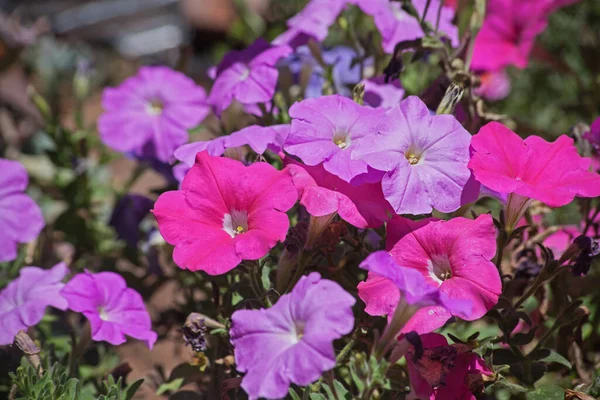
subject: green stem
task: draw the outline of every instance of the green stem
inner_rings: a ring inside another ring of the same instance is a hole
[[[424,11],[422,17],[421,15],[420,23],[423,24],[425,20],[427,14],[430,6],[431,0],[427,0],[425,6]],[[442,3],[441,1],[440,4]]]
[[[532,285],[521,297],[514,305],[515,309],[519,307],[532,295],[547,281],[551,280],[555,277],[560,273],[562,269],[558,268],[556,272],[547,279],[544,276],[544,270],[540,271],[540,273]]]
[[[289,283],[286,289],[285,294],[291,291],[295,285],[297,281],[301,278],[306,267],[306,266],[310,260],[310,253],[304,250],[302,250],[298,260],[298,264],[293,277]]]

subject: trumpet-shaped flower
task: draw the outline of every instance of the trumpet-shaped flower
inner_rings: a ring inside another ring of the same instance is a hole
[[[377,123],[382,118],[383,110],[359,105],[352,100],[338,95],[333,95],[312,99],[307,99],[294,105],[289,109],[292,120],[290,131],[284,145],[284,150],[293,155],[299,156],[306,165],[313,166],[323,163],[323,167],[329,172],[348,182],[359,175],[368,173],[367,162],[357,159],[351,159],[351,152],[360,145],[361,140],[372,133]]]
[[[387,111],[379,123],[372,130],[376,133],[365,137],[352,151],[352,161],[361,160],[376,170],[387,171],[382,180],[383,194],[398,214],[429,214],[433,208],[443,212],[452,212],[471,200],[471,191],[465,189],[471,174],[467,166],[469,159],[469,147],[471,136],[452,115],[431,115],[427,107],[418,97],[410,96],[395,107]]]
[[[102,105],[105,111],[98,120],[98,127],[102,141],[109,147],[119,152],[134,152],[137,156],[146,157],[151,153],[160,161],[168,162],[175,149],[188,141],[188,129],[195,127],[206,117],[210,110],[204,89],[183,74],[164,67],[142,67],[136,76],[127,79],[119,87],[104,89],[102,100]]]
[[[384,75],[376,78],[371,78],[362,82],[365,84],[364,103],[372,107],[380,107],[388,109],[396,106],[400,103],[404,96],[405,92],[398,79],[386,84]]]
[[[28,243],[37,237],[44,226],[44,221],[41,210],[33,200],[24,192],[28,184],[28,176],[26,170],[19,162],[7,160],[0,158],[0,201],[0,262],[10,261],[16,258],[18,243]]]
[[[336,357],[332,342],[351,332],[354,322],[352,307],[356,300],[333,281],[322,279],[317,272],[301,278],[291,293],[282,295],[274,306],[268,309],[236,311],[233,315],[230,336],[238,371],[245,372],[241,385],[251,399],[263,398],[284,398],[291,383],[303,386],[310,384],[319,378],[322,373],[333,368],[336,364]]]
[[[19,277],[8,284],[8,286],[0,292],[0,345],[12,344],[15,336],[20,330],[24,330],[39,323],[43,317],[47,306],[51,306],[63,310],[67,309],[67,301],[59,294],[64,285],[62,281],[68,271],[65,263],[59,263],[49,270],[45,270],[37,267],[25,267],[21,269]]]
[[[127,286],[125,281],[119,274],[111,272],[102,272],[94,274],[87,271],[76,275],[62,289],[61,294],[68,302],[69,309],[83,314],[90,322],[93,341],[105,341],[114,345],[124,344],[126,340],[125,335],[144,341],[148,347],[152,348],[157,339],[157,334],[151,330],[151,320],[140,294]]]
[[[196,162],[186,175],[179,190],[163,193],[157,200],[153,211],[157,219],[160,232],[168,243],[175,245],[173,256],[175,263],[182,268],[194,271],[202,270],[212,275],[222,274],[234,268],[243,260],[256,260],[266,255],[277,242],[284,240],[289,226],[289,220],[285,212],[295,204],[298,195],[288,170],[278,171],[267,163],[259,162],[246,167],[241,162],[223,157],[212,157],[205,151],[197,155]]]

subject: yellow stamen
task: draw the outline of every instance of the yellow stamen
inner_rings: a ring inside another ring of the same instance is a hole
[[[408,154],[406,157],[410,165],[414,165],[418,163],[419,159],[417,156],[411,153],[412,154]]]

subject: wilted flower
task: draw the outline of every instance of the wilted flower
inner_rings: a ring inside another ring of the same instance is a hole
[[[469,193],[465,188],[471,174],[467,166],[469,159],[469,147],[471,136],[452,115],[431,115],[426,105],[417,96],[410,96],[395,107],[387,111],[381,120],[372,130],[376,133],[366,137],[353,149],[352,160],[361,160],[376,170],[387,171],[382,180],[383,194],[398,214],[429,214],[433,208],[443,212],[451,212],[477,197],[477,193]]]
[[[352,100],[339,95],[334,95],[311,99],[307,99],[291,106],[289,114],[293,118],[289,134],[284,145],[284,150],[293,155],[299,156],[306,165],[313,166],[323,163],[323,167],[329,172],[348,182],[359,175],[369,173],[367,163],[362,160],[351,160],[351,153],[359,145],[361,140],[371,133],[383,114],[382,110],[359,105]]]
[[[104,89],[102,103],[105,113],[98,119],[98,128],[103,142],[114,150],[122,152],[133,152],[139,156],[147,156],[150,151],[159,161],[168,162],[175,149],[188,141],[188,129],[195,127],[206,117],[210,110],[206,100],[206,94],[203,88],[197,85],[188,77],[167,67],[141,67],[136,76],[127,79],[119,87]]]
[[[140,294],[127,286],[125,280],[119,274],[110,272],[91,273],[87,271],[76,275],[67,283],[60,293],[68,302],[68,308],[76,312],[80,312],[89,320],[91,327],[92,339],[96,341],[105,341],[114,345],[124,344],[126,340],[125,335],[144,341],[148,347],[152,348],[157,339],[157,334],[151,330],[151,320]]]
[[[67,266],[63,263],[59,263],[49,270],[45,270],[37,267],[25,267],[20,270],[19,277],[8,284],[6,288],[0,292],[0,345],[11,344],[19,331],[35,325],[42,320],[47,306],[51,306],[63,310],[67,309],[67,301],[60,294],[61,289],[65,286],[62,281],[67,272]]]
[[[284,398],[291,383],[303,386],[310,384],[319,378],[323,372],[333,368],[337,362],[332,342],[347,334],[352,330],[354,323],[352,308],[356,300],[333,281],[322,279],[317,272],[302,277],[291,292],[281,296],[275,305],[268,309],[236,311],[233,315],[230,336],[234,348],[237,370],[246,373],[241,385],[252,400],[260,397],[271,398]]]
[[[238,161],[222,157],[212,157],[205,151],[198,154],[194,165],[186,175],[180,190],[163,193],[157,200],[153,211],[157,219],[160,232],[168,243],[175,245],[173,256],[175,263],[182,268],[194,271],[202,270],[212,275],[222,274],[234,268],[243,260],[256,260],[266,255],[277,242],[284,240],[289,226],[289,220],[285,212],[293,206],[297,199],[297,193],[288,170],[278,171],[267,163],[255,163],[247,167]]]
[[[0,158],[0,203],[0,262],[11,261],[17,257],[18,243],[26,243],[36,239],[45,224],[41,210],[33,200],[24,192],[28,185],[28,175],[21,163]]]
[[[183,331],[183,335],[186,345],[190,345],[195,352],[202,352],[206,350],[207,346],[207,342],[206,337],[207,329],[204,318],[196,313],[192,313],[187,318],[182,330]]]
[[[398,79],[386,84],[384,75],[379,77],[362,81],[365,85],[364,103],[372,107],[380,107],[388,109],[396,106],[400,103],[404,96],[405,92]]]
[[[216,78],[209,96],[208,101],[219,115],[229,106],[234,99],[245,105],[252,105],[269,102],[274,95],[278,78],[278,71],[275,66],[278,60],[290,54],[293,50],[288,46],[272,46],[262,39],[259,39],[246,49],[241,51],[230,51],[223,59],[216,71]]]

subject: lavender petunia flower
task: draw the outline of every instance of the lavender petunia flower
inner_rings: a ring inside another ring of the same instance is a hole
[[[324,168],[329,172],[348,182],[358,175],[368,173],[367,163],[360,159],[351,159],[351,153],[359,144],[361,140],[371,133],[383,115],[384,110],[359,105],[352,100],[339,95],[334,95],[311,99],[307,99],[292,106],[289,111],[292,122],[289,134],[283,147],[288,153],[300,157],[306,165],[313,166],[323,163]]]
[[[114,345],[119,345],[126,342],[125,335],[141,340],[151,349],[157,338],[157,334],[151,330],[151,319],[145,307],[142,297],[134,290],[127,287],[124,279],[118,274],[111,272],[102,272],[94,274],[86,271],[73,277],[60,293],[67,299],[69,308],[74,311],[83,313],[90,322],[92,331],[92,339],[96,341],[106,341]]]
[[[110,221],[110,225],[114,227],[117,233],[119,239],[125,240],[129,246],[135,248],[140,238],[140,228],[139,226],[142,221],[149,213],[152,208],[154,202],[147,197],[135,194],[128,194],[119,199],[114,208]]]
[[[382,180],[383,193],[398,214],[426,214],[431,212],[432,208],[444,212],[456,211],[463,204],[475,200],[477,193],[472,190],[464,190],[471,175],[468,167],[471,136],[452,115],[431,115],[426,105],[417,96],[410,96],[395,107],[387,111],[381,121],[374,129],[376,133],[363,139],[360,145],[352,151],[352,160],[362,160],[372,168],[386,172]]]
[[[405,92],[401,86],[399,81],[395,80],[390,83],[386,83],[384,75],[376,78],[371,78],[362,82],[365,84],[364,103],[372,107],[380,107],[388,109],[397,106],[401,101],[404,96]]]
[[[332,342],[351,332],[354,322],[352,307],[356,300],[333,281],[322,279],[317,272],[301,278],[290,294],[282,295],[274,306],[268,309],[236,311],[232,316],[231,341],[235,349],[235,358],[238,370],[246,373],[241,385],[252,400],[260,397],[271,398],[284,398],[292,382],[303,387],[318,379],[324,371],[334,368],[336,361]]]
[[[278,60],[289,55],[293,51],[288,45],[278,46],[272,46],[263,39],[259,39],[246,49],[241,51],[232,51],[227,54],[217,68],[215,81],[209,96],[208,101],[219,115],[231,104],[234,99],[245,105],[250,105],[269,102],[274,95],[278,78],[278,71],[275,66]]]
[[[28,196],[24,192],[28,185],[28,176],[26,170],[19,162],[0,159],[0,200],[0,262],[10,261],[16,258],[18,243],[28,243],[37,237],[44,226],[44,221],[41,210],[33,200]]]
[[[67,309],[67,301],[60,295],[60,291],[65,285],[61,282],[67,272],[67,266],[63,263],[59,263],[49,270],[45,270],[37,267],[25,267],[20,270],[20,276],[9,284],[0,294],[0,345],[12,344],[15,336],[20,330],[24,330],[39,323],[43,317],[47,305],[63,310]]]
[[[203,88],[181,73],[172,70],[166,67],[141,67],[137,75],[126,80],[118,87],[105,89],[103,93],[102,104],[105,111],[98,120],[98,127],[102,140],[108,147],[121,152],[133,152],[139,156],[148,156],[148,149],[152,149],[153,154],[159,161],[168,162],[174,150],[188,140],[188,129],[195,127],[206,117],[210,110],[206,100],[206,94]]]

